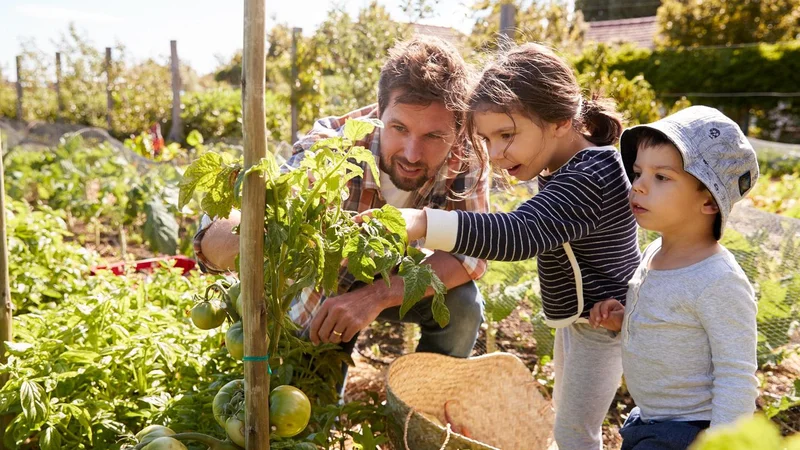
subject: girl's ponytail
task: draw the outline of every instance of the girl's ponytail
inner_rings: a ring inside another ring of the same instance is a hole
[[[587,140],[599,146],[613,145],[617,142],[623,130],[621,115],[616,110],[614,101],[610,99],[601,97],[597,94],[593,94],[591,99],[584,99],[581,106],[579,122],[582,122],[586,132],[585,136]]]

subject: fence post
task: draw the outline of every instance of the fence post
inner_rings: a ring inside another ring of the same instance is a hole
[[[61,62],[61,53],[57,51],[55,55],[56,59],[56,83],[55,85],[57,98],[58,112],[57,119],[63,119],[64,105],[61,90],[62,69]]]
[[[13,310],[10,292],[10,286],[8,260],[7,238],[6,233],[6,218],[4,180],[3,174],[4,170],[2,158],[0,158],[0,288],[2,292],[0,296],[0,363],[6,364],[7,359],[4,341],[12,342],[12,318]],[[5,429],[12,420],[12,416],[4,416],[0,418],[0,450],[5,450],[4,439]],[[0,378],[0,387],[3,387],[8,380],[9,374],[3,374]],[[3,152],[2,137],[0,137],[0,153]]]
[[[501,5],[500,26],[501,41],[507,44],[514,41],[515,29],[515,19],[516,7],[511,3],[505,3]]]
[[[22,58],[19,54],[16,58],[16,75],[17,79],[16,84],[17,95],[16,112],[16,120],[23,120],[23,91],[21,70]]]
[[[181,116],[181,104],[180,93],[182,85],[180,74],[179,60],[177,50],[177,40],[170,40],[171,52],[172,93],[172,125],[169,134],[168,139],[172,141],[181,141],[183,138],[183,128]]]
[[[105,66],[107,78],[107,84],[106,88],[107,98],[107,112],[106,117],[108,131],[112,129],[112,114],[113,106],[112,91],[111,58],[111,48],[106,46],[105,53]]]
[[[297,89],[298,75],[297,52],[297,42],[302,31],[302,28],[294,27],[292,30],[292,38],[291,59],[292,63],[291,70],[291,129],[290,144],[294,144],[296,142],[299,129],[298,118],[298,108]]]

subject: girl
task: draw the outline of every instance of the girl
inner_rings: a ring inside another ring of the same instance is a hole
[[[557,328],[554,351],[555,378],[554,401],[556,409],[555,438],[560,450],[596,450],[602,448],[601,427],[622,374],[620,342],[616,333],[592,327],[587,319],[594,303],[607,299],[625,297],[628,281],[642,258],[637,243],[637,226],[627,201],[631,186],[614,145],[622,130],[621,120],[607,101],[583,98],[571,68],[550,50],[538,44],[527,44],[507,50],[485,68],[469,99],[466,127],[476,149],[485,149],[494,167],[524,182],[538,177],[539,193],[510,213],[477,213],[436,210],[401,210],[406,221],[409,241],[425,237],[425,247],[483,259],[509,261],[538,257],[542,304],[548,324]]]

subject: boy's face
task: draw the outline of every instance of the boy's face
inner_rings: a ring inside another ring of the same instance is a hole
[[[700,232],[712,235],[713,221],[718,210],[710,193],[702,187],[696,178],[684,171],[682,159],[678,150],[671,143],[639,148],[633,168],[634,178],[630,197],[631,207],[638,224],[643,228],[667,235],[679,236],[692,232]]]

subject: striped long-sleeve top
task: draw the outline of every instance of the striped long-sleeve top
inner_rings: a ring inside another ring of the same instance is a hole
[[[473,213],[462,211],[427,210],[428,230],[425,247],[489,260],[514,261],[537,257],[543,310],[549,325],[556,327],[567,326],[582,317],[587,317],[594,303],[613,297],[624,302],[629,281],[641,259],[637,238],[637,226],[629,205],[628,197],[631,185],[625,173],[619,153],[613,146],[583,149],[563,166],[551,174],[539,177],[539,192],[511,213]],[[579,310],[578,282],[582,284],[583,307]]]

